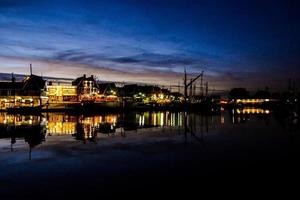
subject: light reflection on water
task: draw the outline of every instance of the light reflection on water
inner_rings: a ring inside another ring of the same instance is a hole
[[[114,114],[109,113],[90,116],[82,115],[74,115],[63,113],[43,113],[40,115],[27,115],[0,113],[0,150],[14,150],[18,145],[26,143],[32,148],[44,142],[47,142],[47,138],[54,136],[59,140],[60,136],[67,136],[75,140],[83,141],[83,143],[90,142],[95,142],[103,137],[118,136],[124,137],[132,131],[142,131],[148,128],[162,129],[166,127],[177,128],[179,134],[188,131],[195,136],[197,140],[201,140],[196,135],[199,133],[207,132],[212,129],[217,128],[221,128],[225,125],[229,125],[251,121],[263,120],[268,121],[273,112],[269,110],[258,108],[244,108],[225,111],[216,115],[204,115],[192,113],[186,114],[183,112],[171,112],[167,111],[157,112],[158,111],[146,112],[114,113]]]

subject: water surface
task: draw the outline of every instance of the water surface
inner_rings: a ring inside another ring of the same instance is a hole
[[[43,113],[39,115],[14,115],[0,112],[0,192],[6,195],[13,193],[17,196],[22,193],[28,197],[32,197],[32,190],[38,190],[37,194],[53,195],[57,197],[75,194],[74,190],[105,192],[112,190],[116,184],[124,184],[119,190],[126,191],[133,186],[141,189],[169,185],[175,186],[176,181],[192,181],[204,180],[211,181],[221,177],[231,178],[236,177],[246,180],[253,177],[263,180],[272,180],[281,177],[295,177],[299,155],[299,122],[292,118],[283,118],[272,110],[253,108],[223,110],[220,114],[210,115],[205,115],[197,113],[173,112],[168,111],[116,113],[103,113],[95,115],[74,115],[66,113]]]

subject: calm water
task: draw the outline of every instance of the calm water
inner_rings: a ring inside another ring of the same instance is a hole
[[[132,195],[132,191],[159,192],[165,192],[169,195],[175,191],[181,191],[184,183],[184,191],[191,192],[191,188],[198,194],[199,188],[207,187],[211,189],[220,183],[221,188],[228,184],[228,180],[236,179],[237,185],[245,186],[253,181],[264,186],[272,184],[281,185],[292,177],[295,181],[299,181],[299,158],[300,152],[299,121],[291,117],[284,117],[279,113],[263,109],[248,108],[239,110],[225,110],[216,115],[203,115],[194,113],[174,112],[153,112],[109,113],[90,116],[61,113],[44,113],[38,116],[30,115],[13,115],[0,112],[0,193],[1,199],[42,198],[54,199],[76,197],[80,195],[93,197],[105,193],[109,196],[118,191]],[[170,188],[167,193],[166,186]]]
[[[74,115],[63,113],[43,113],[40,115],[27,115],[0,113],[0,152],[14,151],[26,148],[32,149],[45,144],[49,141],[59,143],[74,141],[79,141],[85,144],[101,142],[101,140],[118,137],[125,138],[129,135],[134,134],[156,132],[169,137],[173,135],[190,135],[197,141],[203,140],[203,135],[224,130],[224,133],[234,127],[234,131],[243,136],[244,128],[250,128],[264,130],[275,130],[275,132],[285,132],[290,133],[297,132],[299,125],[297,119],[284,119],[276,118],[271,110],[256,108],[243,108],[245,109],[226,110],[217,115],[204,115],[192,113],[176,112],[170,112],[166,111],[160,112],[138,112],[113,114],[109,113],[89,116],[83,115]],[[140,135],[141,139],[144,136]]]

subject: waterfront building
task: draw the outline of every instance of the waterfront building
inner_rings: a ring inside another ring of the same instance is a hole
[[[49,82],[47,86],[47,92],[48,102],[49,104],[58,103],[73,103],[78,102],[77,86],[74,86],[70,84],[61,84],[57,83]]]
[[[170,102],[169,101],[170,91],[166,89],[161,89],[160,87],[156,86],[147,85],[143,86],[135,84],[130,84],[132,85],[126,85],[122,88],[120,92],[122,96],[131,101],[138,102],[147,103],[145,104],[152,103],[160,103],[158,104]]]
[[[90,101],[94,102],[95,100],[96,95],[99,93],[99,87],[96,80],[94,78],[92,74],[90,77],[88,77],[84,74],[83,76],[76,79],[72,82],[72,85],[77,87],[78,100],[81,101]]]
[[[93,76],[87,77],[84,75],[81,77],[77,78],[73,81],[69,83],[64,83],[54,82],[50,81],[47,85],[47,93],[48,101],[50,108],[64,106],[67,104],[71,104],[83,102],[92,102],[96,103],[107,102],[118,102],[118,89],[114,83],[97,83]]]
[[[117,102],[119,100],[118,95],[118,88],[117,88],[115,83],[98,83],[98,87],[99,89],[98,94],[95,100],[97,102]]]
[[[25,77],[25,79],[21,81],[16,81],[16,80],[13,75],[11,81],[0,82],[0,109],[5,109],[13,107],[32,107],[39,106],[43,104],[43,100],[45,84],[45,80],[42,77],[31,74],[30,76]]]

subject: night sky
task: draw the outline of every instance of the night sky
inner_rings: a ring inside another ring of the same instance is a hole
[[[184,66],[195,75],[203,70],[210,85],[216,89],[226,89],[236,86],[252,89],[268,87],[274,90],[287,87],[289,78],[294,79],[300,88],[300,6],[297,0],[270,1],[258,0],[241,1],[205,0],[194,1],[190,0],[117,0],[82,1],[68,0],[0,0],[0,72],[29,74],[29,63],[33,64],[35,74],[46,76],[65,77],[74,78],[83,74],[95,74],[100,80],[115,81],[131,81],[166,84],[166,85],[182,83]]]

